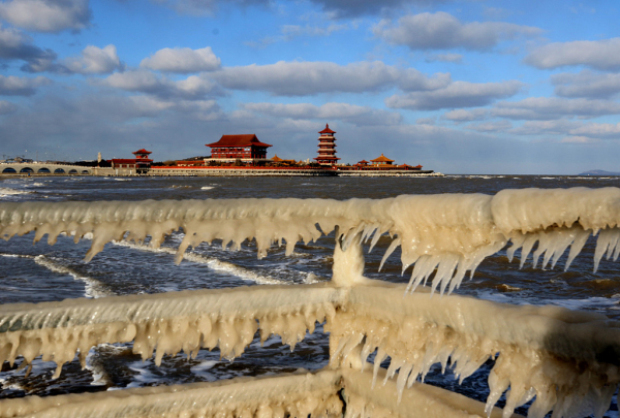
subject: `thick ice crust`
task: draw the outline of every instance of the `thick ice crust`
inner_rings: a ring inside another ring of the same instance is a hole
[[[133,342],[133,352],[149,359],[156,348],[155,362],[159,365],[164,354],[175,354],[182,350],[189,355],[196,355],[200,348],[219,348],[222,356],[231,359],[241,354],[260,328],[262,342],[272,334],[281,335],[283,343],[291,345],[291,351],[305,336],[307,331],[313,332],[316,321],[321,322],[334,316],[337,308],[344,302],[345,291],[326,285],[305,285],[303,291],[294,286],[245,287],[230,289],[187,291],[148,295],[119,296],[96,299],[79,299],[33,304],[16,304],[0,305],[0,364],[6,360],[12,363],[20,354],[28,364],[37,356],[42,355],[44,360],[54,360],[58,365],[56,377],[60,374],[63,363],[73,360],[78,350],[83,367],[90,348],[98,344]]]
[[[423,380],[433,364],[440,363],[444,371],[449,364],[456,376],[462,381],[499,353],[489,378],[490,394],[487,400],[488,412],[510,386],[503,417],[509,417],[515,408],[537,397],[529,412],[530,417],[544,417],[552,408],[558,417],[594,415],[600,417],[607,409],[620,380],[620,323],[606,320],[605,316],[553,307],[514,306],[456,296],[429,299],[428,294],[416,293],[402,297],[403,286],[357,286],[351,289],[346,312],[339,312],[326,328],[331,334],[331,344],[337,347],[331,359],[332,368],[341,364],[364,368],[368,355],[376,350],[374,370],[376,380],[380,362],[391,357],[386,379],[398,374],[396,385],[399,397],[403,395],[405,386],[412,387],[419,378]]]
[[[36,202],[0,203],[0,235],[5,239],[35,231],[35,242],[48,235],[48,242],[53,243],[61,233],[73,234],[77,240],[92,232],[92,245],[85,258],[90,261],[109,241],[125,239],[141,242],[148,236],[152,237],[151,245],[158,248],[166,234],[181,229],[186,234],[176,253],[180,263],[186,248],[219,239],[226,246],[237,248],[246,240],[256,240],[259,258],[264,256],[273,243],[285,244],[287,254],[291,254],[297,241],[309,242],[338,228],[338,234],[343,237],[343,250],[358,234],[362,240],[371,239],[371,248],[385,232],[396,238],[385,254],[384,260],[400,245],[403,270],[415,263],[410,284],[413,290],[437,269],[432,284],[442,292],[456,289],[468,272],[472,274],[483,259],[504,247],[510,239],[513,244],[508,255],[521,248],[522,265],[536,245],[534,264],[543,256],[542,269],[550,262],[553,266],[567,249],[571,248],[566,268],[580,251],[589,235],[600,231],[595,259],[595,270],[603,256],[616,259],[620,254],[620,188],[593,189],[575,188],[570,189],[538,189],[504,190],[493,196],[478,194],[454,194],[403,196],[379,200],[355,199],[344,201],[313,199],[233,199],[211,200],[114,202]]]
[[[486,417],[485,405],[480,402],[441,388],[419,383],[414,384],[411,389],[406,390],[399,402],[395,383],[389,380],[384,384],[372,387],[372,383],[375,378],[372,373],[344,368],[342,372],[344,379],[344,395],[347,405],[345,418],[378,418],[391,417],[458,418]],[[502,417],[502,410],[498,408],[493,408],[489,417],[498,418]],[[378,375],[380,380],[385,380],[385,371],[380,371]],[[509,418],[524,418],[520,415],[512,414]]]
[[[310,414],[314,417],[336,418],[341,416],[343,406],[338,396],[341,382],[341,374],[334,371],[323,371],[316,373],[302,373],[265,378],[239,378],[211,383],[197,383],[182,385],[152,387],[93,393],[41,397],[33,396],[21,399],[0,400],[0,418],[34,417],[41,418],[111,418],[115,417],[134,418],[160,417],[164,418],[209,418],[213,417],[230,418],[283,418],[287,416],[301,418],[307,418]]]

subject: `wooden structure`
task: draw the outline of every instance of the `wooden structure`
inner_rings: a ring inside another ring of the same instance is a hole
[[[318,157],[314,158],[319,164],[332,166],[337,163],[340,159],[335,156],[336,152],[335,147],[336,147],[335,142],[336,138],[333,136],[336,132],[330,129],[328,123],[324,130],[317,132],[321,134],[318,140],[319,140]]]
[[[211,148],[211,160],[234,160],[238,159],[250,161],[266,159],[267,148],[272,146],[272,145],[261,142],[255,134],[244,134],[240,135],[223,135],[218,142],[205,145]]]

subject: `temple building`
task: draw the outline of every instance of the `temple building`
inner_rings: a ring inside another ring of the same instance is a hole
[[[211,148],[211,160],[224,160],[232,161],[238,159],[246,161],[265,160],[267,153],[267,148],[272,146],[272,145],[261,142],[255,134],[244,134],[240,135],[223,135],[218,142],[205,145]]]
[[[382,154],[379,157],[370,161],[371,162],[373,166],[391,166],[394,162],[396,160],[392,160],[386,157]]]
[[[133,174],[133,170],[135,170],[135,173],[143,173],[147,172],[150,168],[153,160],[148,157],[153,152],[145,150],[144,148],[139,150],[132,153],[137,158],[131,159],[119,159],[117,158],[111,159],[111,167],[117,171],[117,174]],[[121,170],[119,173],[119,169]]]
[[[335,142],[336,138],[333,136],[336,132],[330,129],[328,123],[324,130],[317,132],[321,134],[319,138],[318,157],[313,158],[320,164],[325,165],[335,165],[340,158],[335,157],[336,152],[335,147],[336,147]]]
[[[133,152],[136,158],[136,169],[138,173],[145,172],[149,170],[153,161],[153,160],[148,157],[153,152],[145,150],[144,148],[137,151]]]

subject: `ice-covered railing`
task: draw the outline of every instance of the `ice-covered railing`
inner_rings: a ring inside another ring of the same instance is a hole
[[[40,354],[61,364],[99,343],[134,341],[133,350],[148,359],[156,348],[156,363],[166,353],[184,351],[191,355],[201,348],[219,347],[223,356],[231,358],[240,354],[259,328],[263,339],[275,333],[293,347],[317,321],[326,319],[330,337],[331,368],[343,371],[342,384],[351,395],[347,414],[380,417],[388,412],[403,414],[397,401],[386,409],[370,399],[357,382],[347,381],[347,369],[362,370],[370,353],[377,350],[373,379],[378,379],[380,359],[392,358],[386,379],[398,372],[395,388],[398,399],[409,399],[414,389],[421,404],[429,405],[431,394],[419,383],[433,363],[450,364],[462,381],[488,359],[498,356],[489,378],[490,392],[485,412],[493,414],[492,406],[509,387],[503,417],[511,416],[513,409],[535,398],[528,415],[541,418],[552,409],[555,417],[602,416],[620,380],[620,324],[603,316],[552,307],[516,307],[456,296],[431,297],[425,288],[403,298],[434,272],[431,290],[451,291],[487,257],[511,242],[509,257],[520,248],[522,263],[534,248],[534,264],[542,256],[542,267],[556,262],[570,246],[566,269],[591,234],[598,234],[594,269],[603,256],[616,259],[619,251],[620,189],[611,188],[593,190],[580,188],[563,190],[504,190],[493,196],[478,194],[407,196],[381,200],[257,199],[182,201],[26,203],[0,203],[0,235],[6,238],[35,231],[35,242],[47,235],[51,244],[61,232],[74,235],[76,240],[87,234],[93,234],[89,260],[111,240],[124,238],[139,241],[151,236],[151,245],[158,246],[165,235],[180,228],[186,235],[178,250],[178,262],[188,247],[218,239],[236,249],[246,240],[255,240],[259,256],[264,256],[274,243],[285,243],[288,254],[299,240],[309,242],[336,229],[336,239],[332,283],[315,286],[272,287],[130,296],[29,305],[0,305],[0,359],[12,361],[22,355],[26,364]],[[371,239],[371,248],[384,233],[394,237],[383,261],[400,245],[403,270],[414,263],[410,286],[388,286],[363,278],[362,242]],[[454,394],[442,394],[443,402],[471,412]]]

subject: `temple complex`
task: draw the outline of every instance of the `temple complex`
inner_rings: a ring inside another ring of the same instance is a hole
[[[117,174],[134,174],[131,172],[135,170],[136,175],[148,172],[150,170],[153,160],[148,157],[153,152],[143,149],[131,153],[135,155],[135,159],[119,159],[117,158],[111,159],[111,168],[116,170]]]
[[[330,129],[327,123],[324,130],[317,132],[321,134],[318,140],[319,140],[318,157],[313,158],[320,164],[325,165],[335,165],[340,158],[335,157],[336,150],[335,149],[336,146],[334,142],[337,139],[333,136],[336,132]]]
[[[261,142],[255,134],[244,134],[240,135],[223,135],[218,142],[205,145],[211,148],[211,160],[226,161],[233,161],[237,159],[244,161],[253,161],[266,159],[267,152],[267,148],[272,146],[272,145]]]

